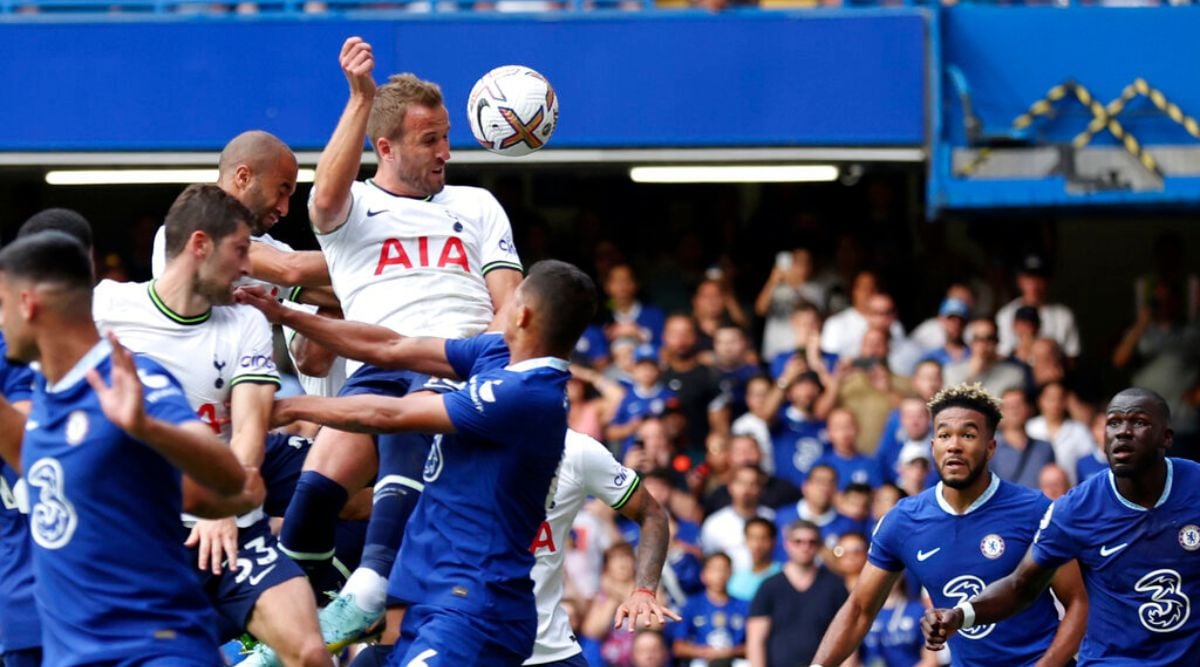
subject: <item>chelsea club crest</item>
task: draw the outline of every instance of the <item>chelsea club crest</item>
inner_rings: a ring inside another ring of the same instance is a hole
[[[1002,537],[995,533],[986,535],[981,541],[980,546],[981,553],[987,558],[993,560],[998,559],[1005,551],[1006,546]]]

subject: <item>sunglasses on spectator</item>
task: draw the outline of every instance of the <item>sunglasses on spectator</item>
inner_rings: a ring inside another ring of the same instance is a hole
[[[802,545],[818,545],[821,543],[819,539],[811,538],[791,538],[787,540],[793,544]]]
[[[971,342],[979,342],[998,343],[999,339],[997,335],[991,335],[987,336],[976,336],[972,337]]]

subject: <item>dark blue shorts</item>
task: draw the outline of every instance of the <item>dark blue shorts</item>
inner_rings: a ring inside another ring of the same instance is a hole
[[[265,456],[260,471],[267,492],[263,510],[271,517],[283,517],[294,493],[296,484],[302,471],[304,461],[312,444],[312,439],[280,432],[267,433],[265,444]]]
[[[222,642],[238,637],[245,631],[246,625],[257,601],[264,591],[291,579],[305,576],[300,567],[278,549],[276,539],[269,529],[268,519],[264,518],[253,525],[239,530],[239,556],[236,568],[225,567],[221,575],[214,575],[208,571],[196,571],[198,578],[218,616],[218,639]],[[190,552],[193,563],[197,562],[197,549],[193,548]]]
[[[338,394],[339,397],[367,394],[373,394],[394,397],[400,397],[406,395],[414,384],[425,381],[428,376],[404,370],[386,370],[365,363],[347,379]]]
[[[506,621],[478,618],[455,610],[443,609],[422,605],[414,605],[407,610],[401,628],[401,636],[387,663],[390,667],[446,667],[468,665],[479,667],[519,667],[532,652],[536,629],[536,615],[529,621]]]

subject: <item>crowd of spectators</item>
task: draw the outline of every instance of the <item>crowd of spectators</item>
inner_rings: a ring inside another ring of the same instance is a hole
[[[938,481],[930,450],[931,424],[925,404],[945,383],[979,382],[1002,402],[1003,419],[991,468],[1003,479],[1036,488],[1052,498],[1107,468],[1102,447],[1103,407],[1074,390],[1082,338],[1070,306],[1050,300],[1048,263],[1039,255],[1025,256],[1016,268],[1015,297],[992,313],[981,307],[971,280],[948,285],[939,307],[909,333],[902,327],[896,303],[876,271],[856,271],[844,287],[818,277],[808,248],[782,251],[753,302],[742,302],[716,269],[697,280],[687,306],[666,311],[647,300],[636,269],[623,261],[596,262],[606,308],[575,349],[570,426],[605,442],[619,459],[642,475],[649,490],[670,513],[673,534],[663,593],[685,618],[662,633],[623,634],[603,622],[619,599],[631,590],[637,529],[600,503],[587,506],[576,524],[568,564],[568,604],[594,665],[805,665],[862,566],[873,524],[900,499],[927,489]],[[1114,364],[1140,364],[1138,374],[1172,400],[1184,455],[1195,439],[1200,380],[1197,278],[1167,259],[1137,285],[1146,296],[1140,316],[1113,353]],[[890,598],[863,650],[866,664],[937,664],[934,656],[921,654],[918,588],[900,585]]]

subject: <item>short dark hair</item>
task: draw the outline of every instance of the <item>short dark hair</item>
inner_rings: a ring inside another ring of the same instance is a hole
[[[772,540],[776,540],[778,533],[778,529],[774,522],[762,517],[756,516],[746,521],[743,532],[744,535],[749,533],[751,526],[762,526],[766,528]]]
[[[36,213],[25,221],[20,228],[17,235],[18,239],[26,237],[44,231],[58,231],[73,237],[86,249],[90,251],[94,244],[94,239],[91,226],[87,219],[75,210],[64,208],[48,208]]]
[[[1134,386],[1121,390],[1110,399],[1109,403],[1121,396],[1130,396],[1145,399],[1149,401],[1159,410],[1167,425],[1169,426],[1171,415],[1171,410],[1169,405],[1165,399],[1155,391],[1141,387]]]
[[[811,474],[819,469],[827,470],[832,474],[834,483],[837,484],[839,476],[837,469],[830,464],[826,463],[817,463],[810,468],[805,480],[805,481],[813,475]]]
[[[173,258],[182,252],[192,234],[197,231],[204,232],[216,243],[235,232],[240,224],[251,226],[255,217],[243,204],[216,185],[210,184],[193,184],[184,189],[171,206],[164,221],[167,259]]]
[[[93,283],[93,269],[89,251],[75,237],[59,231],[47,230],[19,238],[0,251],[0,271],[12,277],[31,281],[35,283],[55,283],[70,289],[90,290]]]
[[[788,524],[786,531],[789,535],[796,530],[803,529],[810,530],[816,533],[820,538],[820,530],[818,526],[811,521],[804,519],[798,519]]]
[[[873,492],[872,487],[864,483],[850,483],[841,493],[844,495],[855,493],[860,493],[870,497]]]
[[[935,419],[940,412],[953,407],[960,407],[978,412],[984,416],[988,430],[994,433],[1001,419],[1001,412],[997,401],[980,383],[961,383],[956,385],[944,388],[933,397],[927,405],[931,414],[931,419]]]
[[[596,312],[597,299],[595,286],[591,278],[572,264],[556,260],[542,260],[532,265],[521,288],[531,292],[540,307],[540,323],[546,344],[553,350],[565,357],[572,350]]]
[[[720,558],[725,560],[730,567],[732,567],[732,560],[729,555],[722,551],[718,551],[709,554],[704,557],[702,564],[705,568],[713,560]]]

